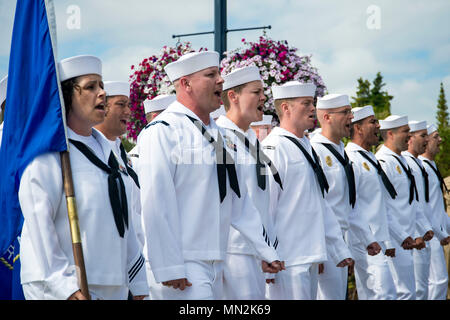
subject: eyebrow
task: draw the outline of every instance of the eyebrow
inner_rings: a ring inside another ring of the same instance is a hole
[[[84,85],[97,84],[98,81],[96,80],[91,80],[89,81]]]

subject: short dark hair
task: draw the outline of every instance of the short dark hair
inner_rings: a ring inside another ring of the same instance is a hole
[[[395,132],[397,129],[398,128],[395,128],[391,129],[384,129],[380,130],[380,135],[383,141],[386,141],[387,139],[387,132],[390,130]]]
[[[66,114],[67,116],[72,107],[72,100],[74,89],[74,88],[78,86],[78,81],[79,77],[75,77],[64,81],[61,84],[62,93],[65,106]]]
[[[228,111],[230,107],[230,103],[228,97],[228,93],[231,89],[232,90],[236,93],[239,94],[241,93],[243,88],[245,87],[246,83],[245,83],[229,89],[223,91],[221,96],[224,107],[226,111]]]
[[[361,119],[357,121],[351,123],[350,128],[350,139],[353,140],[355,132],[355,128],[354,127],[356,124],[361,125],[364,119]]]

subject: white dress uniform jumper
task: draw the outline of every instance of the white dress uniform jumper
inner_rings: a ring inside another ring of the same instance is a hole
[[[349,241],[351,241],[365,248],[371,243],[376,241],[368,226],[367,221],[363,215],[358,215],[352,210],[356,202],[356,197],[355,180],[353,166],[344,150],[344,145],[341,141],[339,145],[337,145],[318,132],[311,140],[311,144],[317,152],[322,166],[330,186],[329,192],[325,195],[325,199],[328,203],[340,225],[342,236],[346,241],[350,248],[354,244]],[[348,267],[340,268],[329,261],[324,264],[324,272],[319,277],[318,299],[323,300],[345,300],[346,296]],[[351,230],[354,236],[350,237],[348,233]]]
[[[421,156],[418,156],[428,174],[429,190],[429,201],[427,204],[427,212],[434,231],[434,237],[428,242],[431,250],[430,272],[428,286],[428,300],[446,300],[448,284],[448,276],[444,253],[440,241],[449,236],[447,227],[450,223],[450,219],[445,211],[442,192],[444,184],[442,177],[437,167],[435,162]]]
[[[68,136],[71,141],[70,157],[80,226],[81,236],[89,290],[93,299],[126,299],[129,289],[136,295],[144,295],[148,293],[144,262],[133,225],[131,215],[126,216],[126,212],[131,212],[131,202],[124,199],[131,199],[131,180],[126,172],[125,165],[121,159],[114,156],[109,142],[96,130],[92,128],[92,135],[88,137],[79,136],[68,127]],[[63,190],[61,168],[59,153],[47,153],[36,158],[26,169],[22,177],[19,192],[19,199],[24,218],[20,253],[22,261],[21,278],[26,299],[66,299],[73,293],[79,289],[74,264],[65,197]],[[95,164],[79,149],[81,145],[111,173],[106,172]],[[120,195],[115,200],[118,205],[113,207],[110,193],[115,183]],[[107,183],[111,177],[113,184]]]
[[[254,131],[249,128],[245,133],[228,118],[222,115],[217,119],[216,123],[225,130],[225,139],[229,144],[233,144],[235,147],[233,155],[236,161],[245,168],[242,172],[242,176],[238,177],[240,181],[247,185],[249,195],[261,216],[263,227],[262,233],[269,245],[275,246],[277,242],[277,238],[274,232],[272,218],[269,211],[270,201],[269,179],[275,179],[282,190],[282,185],[276,167],[272,173],[269,167],[268,163],[260,159],[268,159],[263,153],[261,147]],[[235,228],[231,227],[227,255],[227,261],[224,268],[225,273],[224,280],[224,290],[226,299],[256,299],[261,300],[265,299],[265,292],[266,284],[264,274],[261,269],[261,261],[257,257],[253,248],[248,242]]]
[[[397,196],[394,200],[388,196],[385,197],[388,207],[388,222],[391,238],[394,244],[396,255],[395,259],[389,260],[392,273],[397,290],[397,298],[401,300],[416,300],[416,290],[412,250],[406,250],[401,247],[402,242],[408,237],[414,238],[421,213],[417,211],[415,202],[418,196],[414,180],[406,161],[402,156],[397,154],[383,145],[376,154],[376,158],[380,161],[383,169],[397,192]]]
[[[353,163],[355,173],[357,200],[352,215],[364,216],[368,223],[369,228],[382,249],[380,253],[374,256],[368,255],[365,245],[361,242],[357,243],[351,240],[353,244],[350,248],[354,257],[355,263],[355,276],[358,295],[358,299],[363,300],[394,300],[397,298],[395,286],[388,263],[388,259],[396,259],[387,256],[383,253],[388,249],[393,249],[388,226],[386,196],[396,199],[397,193],[384,172],[379,162],[371,152],[367,151],[355,143],[349,142],[345,149],[349,158]],[[356,234],[350,231],[350,238],[359,238]]]
[[[274,249],[266,243],[262,234],[262,223],[258,212],[248,194],[246,185],[236,180],[243,169],[239,164],[231,165],[228,161],[224,163],[222,158],[232,151],[224,142],[222,129],[211,119],[210,125],[206,127],[193,112],[177,101],[175,101],[142,132],[140,142],[138,174],[141,178],[141,199],[144,225],[148,246],[148,254],[152,270],[157,282],[186,278],[193,284],[182,291],[167,287],[162,287],[162,298],[167,299],[222,299],[223,263],[226,257],[230,224],[251,242],[260,259],[270,262],[279,259]]]
[[[416,230],[416,237],[422,237],[427,231],[432,230],[431,224],[429,221],[427,202],[429,202],[429,186],[428,175],[419,159],[415,158],[412,154],[405,150],[402,154],[411,169],[412,173],[414,176],[418,193],[418,201],[415,203],[417,211],[422,213],[422,214],[426,219],[426,224]],[[415,272],[416,290],[416,300],[428,300],[428,282],[430,270],[431,249],[429,241],[425,242],[426,247],[420,250],[413,250],[413,255]]]
[[[278,240],[277,250],[287,269],[275,275],[275,284],[269,286],[269,299],[303,299],[316,300],[317,286],[318,264],[331,259],[335,265],[351,255],[343,239],[339,225],[333,212],[323,198],[328,186],[317,157],[312,148],[308,138],[299,138],[290,132],[280,127],[275,127],[262,143],[264,151],[277,168],[283,183],[283,190],[280,190],[279,185],[272,179],[270,180],[271,204],[271,211],[274,221],[275,230]]]

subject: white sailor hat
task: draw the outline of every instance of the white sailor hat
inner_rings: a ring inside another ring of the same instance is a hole
[[[5,76],[4,78],[0,80],[0,105],[6,100],[7,86],[7,82],[8,76]]]
[[[265,115],[264,113],[262,120],[257,122],[253,122],[252,121],[251,126],[266,125],[270,125],[272,124],[272,120],[273,116],[271,115]]]
[[[254,81],[262,81],[258,67],[254,66],[248,66],[236,69],[226,75],[223,75],[224,82],[223,86],[223,90],[227,90],[234,87],[247,83]]]
[[[223,104],[219,108],[214,111],[210,113],[211,118],[216,119],[220,117],[218,116],[224,115],[224,116],[226,115],[226,111]]]
[[[101,60],[97,57],[90,55],[80,55],[61,60],[58,64],[59,76],[61,82],[73,78],[84,75],[92,74],[96,74],[102,76],[102,64]]]
[[[414,132],[422,130],[426,130],[427,128],[427,122],[425,121],[409,121],[408,124],[410,128],[410,132]]]
[[[329,94],[322,97],[323,98],[318,98],[316,108],[319,109],[330,109],[342,107],[351,105],[350,104],[348,95],[342,94]]]
[[[383,120],[379,120],[380,126],[380,130],[386,130],[395,128],[400,127],[406,125],[408,125],[408,117],[406,116],[391,115],[389,116]]]
[[[154,98],[150,100],[148,99],[144,101],[144,109],[146,114],[150,112],[161,111],[166,109],[169,105],[175,101],[176,101],[176,95],[172,94],[170,95],[162,94],[164,95],[159,95]]]
[[[370,105],[366,105],[368,106],[361,107],[357,107],[352,109],[352,111],[354,118],[352,119],[352,123],[355,122],[359,121],[366,118],[370,116],[374,116],[375,115],[373,109],[374,108]]]
[[[176,61],[170,63],[165,66],[164,69],[167,74],[169,78],[172,82],[182,77],[199,71],[211,67],[219,67],[219,53],[214,51],[203,51],[201,52],[194,52],[186,54],[182,56]]]
[[[438,130],[436,126],[433,124],[429,125],[427,127],[427,134],[429,135]]]
[[[280,86],[278,85],[273,85],[271,88],[274,100],[283,99],[302,97],[315,97],[316,86],[312,83],[301,83],[298,81],[289,81]]]
[[[110,96],[117,96],[121,95],[122,96],[127,96],[129,99],[130,93],[130,87],[129,83],[125,82],[113,81],[105,81],[104,84],[104,88],[107,97]]]

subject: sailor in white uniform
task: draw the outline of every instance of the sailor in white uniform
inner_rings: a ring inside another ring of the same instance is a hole
[[[283,183],[283,189],[272,179],[270,180],[271,202],[271,213],[273,217],[277,239],[277,250],[281,259],[285,260],[286,270],[275,275],[275,283],[269,286],[269,298],[274,299],[300,299],[315,300],[317,292],[318,265],[329,259],[333,260],[333,266],[344,267],[353,263],[350,252],[342,237],[339,225],[331,209],[323,198],[328,189],[328,184],[325,176],[320,166],[318,158],[308,139],[304,135],[305,130],[313,127],[315,118],[315,109],[313,102],[316,88],[314,84],[302,84],[297,81],[292,81],[280,86],[272,86],[277,115],[280,119],[280,127],[275,127],[262,143],[264,151],[272,161],[277,168]]]
[[[412,249],[423,247],[423,239],[419,237],[415,238],[417,229],[423,229],[426,222],[422,212],[416,209],[415,201],[417,201],[418,195],[415,184],[415,180],[408,165],[401,152],[406,150],[410,136],[407,116],[402,116],[392,115],[380,121],[380,129],[384,144],[376,154],[376,158],[379,160],[384,171],[397,192],[397,197],[393,199],[387,195],[385,197],[388,207],[388,223],[391,237],[395,250],[395,259],[389,260],[389,263],[397,292],[397,299],[402,300],[416,300],[416,290]]]
[[[139,182],[136,172],[132,169],[132,164],[128,156],[122,143],[121,138],[127,131],[127,126],[131,113],[129,104],[130,86],[127,82],[111,81],[104,81],[104,89],[106,93],[105,120],[101,123],[95,126],[95,127],[109,142],[115,156],[123,170],[127,172],[128,178],[132,180],[131,187],[132,187],[131,194],[132,217],[133,224],[139,243],[144,246],[144,237],[141,219],[141,214]],[[132,293],[134,299],[138,300],[142,300],[146,295],[137,296]],[[147,255],[143,252],[144,258]]]
[[[368,224],[370,230],[381,247],[383,251],[375,255],[370,255],[363,243],[350,240],[352,244],[350,248],[355,259],[355,276],[358,295],[358,300],[393,300],[397,298],[395,286],[388,263],[388,259],[395,259],[395,254],[388,228],[387,211],[387,205],[384,198],[386,193],[394,200],[397,194],[395,190],[375,156],[369,149],[378,144],[379,138],[379,124],[375,116],[372,106],[368,105],[360,108],[352,108],[353,115],[350,140],[345,149],[349,158],[353,163],[355,174],[356,194],[357,200],[351,215],[364,217]],[[350,229],[349,238],[359,238],[356,234]]]
[[[67,132],[70,143],[70,157],[83,252],[90,295],[92,299],[127,299],[129,289],[136,295],[146,295],[148,290],[143,259],[133,226],[131,212],[131,181],[115,156],[107,139],[93,127],[105,119],[105,93],[103,86],[100,59],[92,56],[78,56],[62,60],[58,65],[59,73],[67,114]],[[24,218],[24,223],[21,241],[21,279],[26,299],[87,299],[80,293],[73,257],[71,240],[59,153],[47,153],[35,158],[25,170],[20,183],[19,199]]]
[[[143,102],[144,106],[144,110],[148,124],[152,121],[161,113],[172,103],[176,100],[176,95],[172,94],[168,95],[166,94],[162,94],[157,96],[152,99],[147,99]],[[130,158],[134,169],[138,168],[139,158],[139,139],[140,135],[138,135],[135,147],[127,154]]]
[[[266,243],[262,231],[263,226],[258,212],[248,194],[246,184],[238,179],[243,168],[231,158],[230,153],[234,152],[233,146],[224,142],[223,132],[210,116],[210,112],[219,108],[223,81],[219,72],[219,53],[211,51],[187,54],[165,67],[165,71],[174,83],[178,98],[141,133],[140,141],[138,174],[141,179],[141,199],[148,252],[152,271],[157,282],[163,284],[162,295],[163,299],[223,299],[223,266],[226,256],[230,224],[234,227],[252,243],[262,263],[263,271],[279,272],[283,267],[274,248]]]
[[[415,237],[421,238],[425,241],[422,249],[418,250],[413,250],[413,254],[416,286],[416,300],[428,300],[428,283],[430,268],[431,250],[428,244],[434,235],[430,221],[430,213],[427,206],[429,199],[429,186],[428,175],[424,168],[421,160],[416,158],[425,151],[428,140],[426,125],[426,121],[409,121],[410,133],[411,137],[408,142],[408,150],[401,152],[411,170],[415,180],[418,194],[418,200],[414,202],[416,206],[416,210],[420,211],[426,218],[426,224],[422,230],[417,229]]]
[[[446,190],[443,178],[434,160],[440,150],[439,146],[442,140],[435,125],[427,125],[428,143],[425,152],[419,156],[419,157],[428,175],[429,191],[429,200],[426,210],[435,235],[429,242],[431,251],[430,272],[428,286],[428,300],[445,300],[448,286],[448,277],[444,253],[442,247],[450,243],[450,219],[445,211],[443,199],[443,189]]]
[[[169,95],[165,94],[161,94],[152,99],[148,99],[143,102],[146,118],[148,122],[147,126],[172,103],[176,100],[176,95],[172,94]],[[162,300],[161,291],[161,284],[156,282],[153,273],[151,269],[147,252],[147,243],[144,235],[141,242],[143,246],[144,256],[146,260],[145,264],[146,268],[148,284],[150,288],[149,296],[144,299],[155,300]],[[139,142],[140,134],[137,138],[137,143],[133,149],[128,154],[128,156],[131,161],[133,169],[138,173],[139,159]],[[144,232],[142,219],[144,219],[140,211],[142,233]],[[141,208],[140,193],[139,195],[139,208]]]
[[[274,233],[272,220],[269,211],[270,202],[269,179],[275,179],[282,190],[282,183],[276,168],[264,154],[254,131],[250,127],[251,122],[262,120],[265,97],[263,86],[258,67],[254,65],[234,70],[227,75],[223,75],[224,81],[222,97],[227,115],[220,115],[216,121],[217,125],[225,130],[225,141],[235,146],[234,159],[246,169],[242,171],[243,176],[237,177],[247,185],[249,195],[260,215],[263,226],[262,233],[269,245],[275,246],[277,239]],[[260,262],[251,244],[235,228],[231,227],[226,261],[224,269],[224,299],[230,299],[261,300],[265,299],[265,292],[266,282],[264,274],[261,270]]]
[[[348,96],[341,94],[330,94],[318,99],[317,104],[317,117],[322,129],[321,133],[315,134],[311,139],[311,143],[318,155],[324,172],[330,187],[325,199],[334,213],[342,231],[342,237],[349,243],[347,232],[351,229],[356,236],[349,238],[355,243],[362,243],[371,256],[378,254],[381,248],[370,231],[367,222],[362,215],[351,215],[356,202],[355,180],[353,167],[344,149],[344,145],[341,139],[349,136],[351,120],[353,117]],[[318,300],[346,300],[348,268],[337,268],[333,262],[329,261],[324,263],[324,271],[319,274]]]

